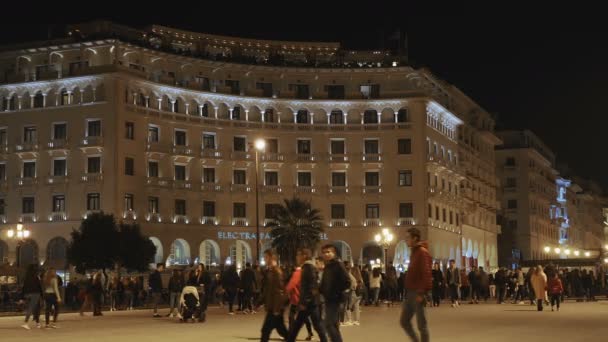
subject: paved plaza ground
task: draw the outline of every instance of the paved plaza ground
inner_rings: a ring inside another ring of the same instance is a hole
[[[432,341],[478,341],[491,342],[506,341],[510,342],[531,341],[608,341],[608,302],[574,303],[565,303],[560,312],[537,312],[533,306],[527,305],[466,304],[457,309],[445,305],[427,310]],[[5,341],[90,341],[130,342],[173,341],[259,341],[259,334],[264,314],[228,316],[225,308],[211,307],[209,311],[208,321],[202,324],[196,323],[180,324],[175,318],[153,318],[150,310],[105,312],[103,317],[92,317],[90,313],[83,318],[74,313],[60,315],[60,328],[27,331],[19,327],[23,317],[0,317],[0,340]],[[341,327],[345,341],[357,342],[409,341],[398,324],[400,307],[363,307],[361,326]],[[278,335],[273,333],[274,340],[279,341]],[[303,331],[299,337],[306,337]]]

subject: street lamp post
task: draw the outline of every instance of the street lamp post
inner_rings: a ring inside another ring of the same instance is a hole
[[[259,174],[258,170],[259,168],[259,152],[264,151],[266,143],[264,139],[259,139],[255,141],[255,163],[256,161],[255,168],[255,202],[256,212],[255,216],[256,224],[256,264],[260,262],[260,238],[259,215],[259,188],[258,190]]]
[[[380,233],[375,235],[375,240],[378,244],[382,246],[384,250],[384,270],[386,273],[387,269],[386,269],[388,262],[388,249],[393,239],[393,236],[387,228],[383,228],[381,235]]]

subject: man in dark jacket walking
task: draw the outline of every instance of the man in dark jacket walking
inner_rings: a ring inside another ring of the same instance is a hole
[[[432,288],[432,259],[429,253],[426,242],[421,242],[421,232],[416,228],[410,228],[408,231],[407,243],[411,250],[411,257],[405,284],[407,292],[403,305],[401,317],[401,325],[412,341],[416,341],[429,342],[429,333],[424,309],[425,305],[425,296]],[[420,335],[420,339],[410,322],[415,313]]]
[[[251,263],[246,263],[246,268],[242,272],[241,280],[242,288],[239,290],[243,291],[243,313],[254,313],[252,305],[253,297],[256,285],[255,273],[251,267]]]
[[[342,338],[339,329],[339,314],[340,304],[345,300],[344,291],[350,288],[350,278],[344,266],[343,262],[336,257],[336,246],[329,244],[322,247],[322,256],[325,262],[322,279],[320,286],[320,291],[323,296],[325,303],[325,328],[329,337],[332,342],[342,342]]]
[[[158,263],[156,269],[149,276],[149,287],[151,291],[152,300],[153,300],[154,317],[161,317],[158,313],[158,306],[161,300],[162,284],[161,274],[164,270],[164,266],[162,263]]]

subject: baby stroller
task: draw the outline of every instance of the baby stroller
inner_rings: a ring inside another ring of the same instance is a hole
[[[182,291],[180,298],[180,314],[182,322],[186,322],[190,319],[192,319],[192,322],[205,322],[205,313],[201,309],[201,304],[197,287],[191,286],[186,286]]]

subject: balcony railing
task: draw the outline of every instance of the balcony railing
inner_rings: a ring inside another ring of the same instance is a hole
[[[297,193],[317,193],[317,189],[315,187],[311,186],[294,186],[294,191]]]
[[[251,187],[250,185],[244,184],[231,184],[230,189],[231,192],[250,192],[252,188]]]
[[[37,151],[39,148],[37,141],[33,141],[31,142],[25,142],[15,145],[15,151],[18,152],[30,152]]]
[[[349,190],[347,186],[331,186],[328,188],[328,192],[331,194],[343,194],[348,193],[348,189]]]
[[[346,154],[329,154],[328,159],[329,162],[344,163],[350,162],[349,161],[349,156]]]
[[[23,187],[26,186],[33,186],[37,184],[38,183],[38,179],[35,177],[22,177],[17,179],[17,186]]]
[[[46,183],[49,184],[64,184],[68,182],[68,176],[48,176],[46,180]]]
[[[67,220],[67,216],[65,212],[63,211],[59,212],[54,212],[49,215],[49,221],[54,221],[52,222],[59,221],[63,221]]]
[[[178,224],[189,224],[189,219],[187,215],[181,215],[175,214],[174,213],[172,222]]]
[[[81,146],[102,146],[103,144],[103,137],[99,136],[88,136],[90,137],[85,137],[81,142]]]
[[[130,220],[135,220],[137,219],[137,215],[136,211],[132,210],[125,210],[123,213],[123,219]]]
[[[266,227],[273,223],[273,222],[277,222],[276,221],[275,219],[265,218],[263,222],[263,226]]]
[[[362,154],[361,159],[364,162],[378,162],[382,161],[382,155],[380,154]]]
[[[19,222],[24,223],[33,223],[37,221],[36,215],[33,213],[29,213],[25,214],[21,214],[20,219],[19,217]]]
[[[193,150],[188,146],[176,145],[174,145],[172,151],[172,153],[176,155],[189,156],[193,154]]]
[[[365,228],[366,227],[380,227],[381,225],[381,223],[380,219],[365,219],[363,224]]]
[[[162,222],[162,218],[160,214],[158,213],[150,213],[146,214],[146,221],[151,222]]]
[[[296,161],[299,162],[313,162],[317,161],[318,158],[315,155],[311,154],[297,154],[296,157]]]
[[[93,183],[101,182],[103,180],[103,176],[102,173],[87,173],[81,177],[81,180],[82,182]]]
[[[170,185],[172,181],[168,178],[148,177],[146,181],[147,186],[158,187],[166,187]]]
[[[329,224],[330,227],[347,227],[348,225],[348,223],[346,219],[331,219],[330,223]]]
[[[262,187],[262,191],[268,193],[278,193],[282,192],[282,190],[281,186],[277,185],[265,185],[263,186]]]
[[[201,152],[201,157],[204,158],[220,158],[222,157],[222,153],[221,151],[216,149],[212,149],[204,148]]]
[[[411,226],[416,224],[415,219],[411,217],[407,217],[405,218],[399,218],[397,222],[397,225],[400,226]]]
[[[172,184],[174,189],[191,189],[192,187],[192,182],[187,180],[174,180]]]
[[[215,216],[205,216],[201,217],[200,223],[203,225],[217,225],[218,223],[217,217]]]
[[[201,185],[201,191],[212,192],[218,192],[222,191],[222,187],[220,184],[216,183],[204,183],[202,184]]]
[[[248,152],[240,151],[234,151],[232,152],[231,153],[231,159],[236,160],[248,160],[252,159],[252,154]]]
[[[382,192],[382,188],[379,186],[363,186],[362,189],[362,193],[365,194],[378,194]]]
[[[232,225],[235,226],[248,226],[248,222],[247,218],[232,218]]]
[[[285,159],[283,154],[275,153],[264,153],[259,157],[261,157],[260,159],[261,161],[272,162],[280,162],[285,160],[283,159]]]
[[[47,146],[49,150],[58,149],[69,149],[68,142],[66,139],[55,139],[48,142]]]

